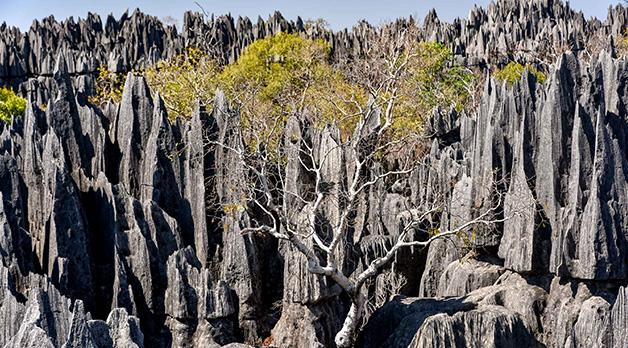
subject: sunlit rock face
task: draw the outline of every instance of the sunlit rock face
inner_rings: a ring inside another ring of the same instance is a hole
[[[116,72],[126,72],[178,54],[186,47],[218,42],[214,56],[225,63],[233,62],[250,42],[280,32],[299,32],[331,42],[333,60],[357,57],[380,30],[400,32],[408,20],[399,20],[382,29],[360,22],[350,31],[334,32],[304,27],[302,20],[288,21],[278,13],[254,23],[246,18],[217,17],[206,21],[198,14],[187,13],[180,32],[137,10],[118,19],[90,15],[85,19],[58,22],[51,17],[35,23],[27,33],[0,25],[0,84],[12,86],[29,99],[25,117],[3,125],[0,137],[0,347],[215,347],[230,344],[331,347],[350,305],[331,279],[310,274],[303,256],[291,245],[261,234],[242,234],[257,212],[237,209],[226,213],[220,206],[239,200],[248,183],[234,152],[211,144],[218,141],[232,149],[244,149],[238,113],[221,92],[211,106],[198,105],[188,119],[170,123],[163,101],[151,92],[144,78],[128,74],[121,102],[98,107],[88,102],[97,68],[103,65]],[[458,61],[484,70],[511,60],[534,63],[532,52],[544,51],[548,74],[543,84],[526,72],[512,87],[485,75],[474,112],[460,113],[442,106],[429,121],[430,146],[421,164],[406,181],[389,189],[373,186],[356,212],[352,246],[343,244],[339,263],[347,270],[362,270],[365,264],[382,255],[397,232],[405,204],[428,205],[439,199],[445,207],[438,221],[442,229],[451,229],[487,210],[498,195],[507,218],[495,234],[436,241],[426,250],[412,249],[399,254],[385,275],[404,278],[401,296],[394,298],[380,276],[368,288],[369,295],[390,299],[383,307],[371,314],[356,342],[357,346],[378,347],[477,346],[624,347],[628,345],[628,75],[626,59],[617,57],[616,45],[628,20],[628,9],[620,6],[610,9],[606,21],[588,20],[559,1],[499,1],[485,9],[473,8],[467,18],[444,23],[431,11],[422,23],[417,39],[442,41],[452,48]],[[295,192],[311,181],[297,155],[307,141],[317,153],[333,153],[322,172],[328,182],[344,186],[350,174],[346,166],[356,154],[337,149],[338,129],[306,127],[299,115],[292,116],[285,129],[286,187]],[[328,221],[338,220],[337,202],[327,199],[319,212]],[[283,203],[296,217],[312,208],[286,196]],[[462,253],[470,242],[476,245],[476,256]]]

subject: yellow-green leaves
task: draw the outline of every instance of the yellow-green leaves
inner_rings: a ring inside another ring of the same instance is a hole
[[[89,97],[90,102],[97,104],[108,102],[113,102],[117,103],[121,101],[123,90],[124,89],[125,75],[121,73],[116,73],[108,70],[106,66],[102,66],[97,69],[99,74],[96,80],[96,95]]]
[[[307,112],[314,122],[336,121],[341,120],[344,112],[347,117],[355,113],[349,102],[355,95],[360,94],[358,98],[365,99],[357,86],[349,84],[340,72],[332,68],[329,62],[330,45],[322,40],[314,40],[306,39],[296,34],[280,33],[274,36],[256,41],[247,47],[243,53],[235,63],[226,67],[218,78],[219,85],[225,90],[229,97],[237,103],[241,111],[243,128],[249,145],[255,146],[262,140],[273,146],[277,145],[281,137],[281,131],[289,115],[294,112],[301,113]]]
[[[178,117],[190,117],[197,99],[206,105],[210,105],[213,100],[217,81],[218,67],[214,60],[200,50],[189,46],[185,52],[165,61],[160,61],[155,65],[145,69],[132,71],[135,75],[144,75],[153,93],[159,94],[164,101],[170,120],[174,120]],[[97,104],[105,102],[120,102],[124,88],[125,74],[111,72],[105,67],[100,67],[98,76],[96,80],[96,95],[91,97],[90,101]]]
[[[10,122],[13,116],[23,116],[25,111],[26,105],[26,99],[23,98],[15,94],[14,90],[3,87],[0,87],[0,120],[6,122]]]
[[[420,42],[408,50],[407,73],[400,85],[399,99],[396,103],[396,117],[392,128],[397,136],[404,135],[409,131],[420,131],[426,118],[431,116],[433,108],[437,106],[447,109],[452,106],[461,111],[465,106],[474,89],[475,75],[467,68],[453,62],[453,54],[449,48],[439,42]]]
[[[356,61],[332,66],[330,59],[331,46],[326,41],[307,39],[298,34],[279,33],[273,36],[255,41],[245,48],[235,63],[222,67],[199,49],[189,48],[182,54],[136,73],[144,75],[152,91],[159,94],[164,102],[171,120],[181,117],[190,117],[197,99],[209,106],[212,102],[217,88],[224,90],[234,107],[240,111],[243,136],[250,149],[265,145],[265,152],[274,153],[281,142],[286,121],[292,114],[305,115],[314,126],[322,127],[327,124],[333,124],[340,130],[343,141],[349,138],[366,107],[369,94],[381,109],[393,109],[388,135],[396,137],[419,133],[426,118],[431,116],[434,107],[463,109],[474,91],[475,75],[468,69],[454,62],[452,51],[443,44],[432,42],[422,42],[399,47],[393,60],[386,60],[387,48],[362,61]],[[120,101],[124,78],[101,68],[97,84],[96,101]],[[371,81],[379,81],[377,86]]]
[[[280,33],[271,37],[256,41],[246,48],[244,52],[235,64],[226,67],[220,78],[233,88],[240,89],[246,87],[259,91],[259,98],[270,100],[277,98],[296,96],[311,80],[316,78],[318,68],[326,62],[330,46],[322,40],[306,40],[295,34]]]
[[[214,60],[197,48],[189,47],[186,52],[166,61],[161,61],[155,65],[141,72],[146,78],[151,90],[158,93],[163,100],[171,120],[181,117],[191,117],[196,100],[200,100],[205,105],[210,105],[213,100],[216,87],[216,80],[218,72],[218,67]]]
[[[628,28],[625,28],[623,36],[619,39],[618,48],[618,52],[620,56],[628,56]]]
[[[512,61],[501,69],[498,69],[494,74],[495,78],[501,81],[506,81],[509,85],[513,85],[513,84],[521,79],[525,70],[526,69],[535,76],[538,83],[544,83],[546,79],[546,75],[535,68],[529,64],[525,66],[519,63]]]

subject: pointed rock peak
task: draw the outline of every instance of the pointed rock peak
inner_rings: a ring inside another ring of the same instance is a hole
[[[58,90],[58,94],[57,98],[54,102],[63,101],[69,103],[70,112],[72,111],[74,102],[74,93],[71,79],[68,70],[66,52],[65,50],[61,50],[58,55],[54,71],[54,79],[56,83]]]
[[[85,316],[84,304],[82,300],[76,300],[73,305],[73,312],[72,312],[74,317],[81,316]]]
[[[119,114],[117,126],[117,134],[118,142],[123,143],[130,141],[133,136],[137,136],[143,144],[152,126],[154,107],[148,86],[144,78],[129,73],[126,80],[119,110]]]
[[[215,93],[214,103],[214,107],[222,112],[226,112],[228,109],[228,105],[225,94],[222,90],[218,89],[217,89]]]
[[[200,102],[201,101],[197,99],[193,110],[191,120],[192,124],[200,124],[201,120],[206,118],[207,116],[206,108],[204,104]]]
[[[195,139],[191,142],[196,142],[199,146],[203,146],[206,137],[213,137],[217,131],[217,124],[215,118],[211,117],[204,104],[197,100],[191,119],[188,124],[190,131],[189,135],[190,139]],[[183,130],[183,127],[179,128]]]
[[[280,11],[276,10],[269,18],[271,21],[274,20],[283,20],[284,18]]]
[[[60,50],[60,51],[57,56],[57,59],[55,64],[54,73],[55,79],[57,79],[68,75],[67,57],[66,56],[67,52],[64,50]]]
[[[121,16],[118,22],[119,22],[120,26],[129,18],[129,9],[127,8],[123,14]]]
[[[0,138],[0,149],[6,149],[5,145],[10,145],[11,143],[11,130],[10,132],[11,127],[7,124],[3,124],[1,127]],[[10,121],[12,122],[11,126],[17,121],[15,120]]]
[[[436,9],[434,8],[432,8],[428,13],[425,18],[424,21],[424,25],[427,27],[429,27],[438,23],[440,21],[439,20]]]
[[[28,296],[27,307],[26,312],[24,316],[23,323],[30,323],[38,325],[41,320],[43,315],[42,311],[44,306],[44,290],[37,288],[28,291]]]
[[[178,250],[169,257],[169,263],[174,261],[178,265],[180,269],[185,269],[186,265],[190,265],[195,268],[200,269],[202,266],[195,253],[193,248],[190,246]]]
[[[68,334],[67,340],[63,347],[66,348],[75,348],[84,347],[88,348],[97,347],[88,326],[89,315],[85,313],[83,302],[80,300],[75,300],[70,326],[70,330]]]
[[[432,141],[430,152],[430,157],[433,158],[438,158],[439,150],[439,146],[438,139],[434,138]]]
[[[227,123],[235,122],[237,118],[237,113],[231,112],[227,99],[223,91],[217,88],[215,95],[213,113],[213,115],[219,128],[221,129],[227,125]]]
[[[150,91],[147,82],[143,76],[136,76],[132,73],[128,73],[125,82],[122,99],[122,104],[126,101],[132,101],[130,99],[134,97],[148,97],[152,105],[152,99],[150,95]]]
[[[114,346],[122,346],[129,347],[138,346],[142,347],[144,343],[144,337],[139,326],[139,319],[134,316],[130,316],[125,308],[114,308],[109,315],[107,319],[107,324],[110,328],[110,333]]]
[[[574,54],[570,51],[566,51],[561,55],[556,64],[555,76],[564,82],[574,85],[577,81],[580,74],[580,69],[579,65],[578,60]]]
[[[166,120],[168,116],[167,114],[167,110],[165,106],[164,102],[159,93],[155,93],[154,104],[154,115],[157,116],[161,116],[166,118]]]
[[[160,137],[168,133],[170,137],[171,135],[172,125],[169,119],[165,105],[161,97],[157,94],[155,98],[152,120],[152,128],[151,132],[155,136]]]
[[[577,63],[577,59],[575,55],[571,50],[567,50],[562,53],[560,58],[559,59],[560,62],[563,63]]]

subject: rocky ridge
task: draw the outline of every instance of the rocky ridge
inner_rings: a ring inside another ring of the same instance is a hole
[[[278,11],[265,19],[234,18],[229,15],[206,18],[200,13],[186,12],[179,32],[176,27],[162,23],[159,19],[136,10],[130,14],[126,11],[118,20],[110,14],[105,20],[93,13],[77,20],[72,18],[59,22],[51,16],[34,22],[27,33],[5,24],[0,25],[0,84],[32,92],[39,103],[45,103],[56,87],[51,79],[59,52],[64,52],[69,73],[78,85],[92,92],[98,67],[103,66],[114,72],[128,72],[180,54],[187,47],[201,47],[223,63],[235,61],[244,48],[256,39],[274,35],[279,32],[298,32],[313,38],[322,38],[331,44],[334,61],[342,61],[356,57],[369,48],[369,40],[385,31],[397,34],[419,19],[411,18],[397,20],[381,27],[375,27],[364,21],[358,22],[353,28],[335,32],[299,18],[293,21],[286,19]],[[435,11],[430,11],[420,24],[421,30],[416,34],[418,40],[435,40],[447,44],[465,65],[485,67],[503,64],[513,60],[549,66],[562,51],[569,50],[590,59],[592,52],[606,45],[611,38],[617,42],[628,19],[628,10],[621,6],[609,7],[607,20],[585,19],[584,15],[558,0],[538,0],[532,1],[500,0],[484,8],[475,6],[466,18],[456,19],[450,23],[441,21]],[[26,82],[30,79],[37,79],[45,88],[31,88]]]
[[[0,83],[18,85],[29,99],[26,115],[3,127],[0,136],[0,220],[1,347],[103,347],[218,346],[238,342],[259,346],[268,336],[276,346],[329,346],[349,306],[329,280],[309,273],[300,254],[290,246],[263,235],[241,235],[252,219],[245,210],[227,214],[219,207],[237,200],[246,182],[232,152],[210,146],[206,139],[215,139],[237,149],[243,148],[237,113],[220,92],[210,110],[199,104],[189,120],[170,123],[160,97],[152,94],[143,78],[128,74],[121,103],[97,107],[86,101],[93,81],[90,75],[103,62],[120,71],[176,54],[185,46],[206,42],[220,43],[224,60],[231,60],[252,40],[280,31],[306,31],[303,21],[289,22],[277,15],[253,25],[249,20],[221,17],[205,22],[198,15],[186,14],[182,34],[137,11],[118,20],[109,18],[103,28],[98,16],[59,23],[51,19],[33,25],[29,34],[0,27]],[[467,19],[442,24],[432,12],[424,19],[422,35],[449,43],[468,64],[496,64],[514,50],[523,60],[540,45],[559,55],[548,66],[548,80],[541,84],[529,73],[511,87],[487,76],[476,113],[470,115],[438,110],[430,122],[433,139],[425,164],[395,188],[374,187],[356,215],[355,249],[347,245],[343,265],[358,269],[382,253],[389,237],[397,234],[405,200],[423,206],[444,199],[448,208],[437,219],[442,228],[452,227],[486,210],[500,191],[505,215],[517,211],[517,217],[504,221],[499,233],[468,241],[452,238],[432,244],[427,251],[413,250],[399,256],[389,272],[407,280],[401,294],[373,313],[356,343],[361,346],[470,346],[625,347],[628,340],[628,73],[625,59],[616,57],[614,42],[626,23],[626,8],[612,8],[606,21],[588,20],[556,1],[517,2],[504,0],[485,9],[474,8]],[[377,30],[363,23],[349,32],[307,31],[332,41],[336,59],[359,52]],[[314,132],[294,117],[285,129],[287,153],[312,140],[322,154],[335,148],[334,130]],[[336,184],[348,180],[342,163],[353,154],[335,151],[324,175]],[[286,183],[295,187],[308,179],[296,159],[288,157]],[[605,36],[600,53],[586,57],[596,35]],[[376,282],[368,289],[375,296],[393,296]],[[331,203],[320,212],[328,219],[336,218]],[[297,212],[307,208],[287,199],[283,204]],[[387,29],[396,30],[405,23],[399,20]],[[44,101],[48,106],[44,113],[36,106]]]

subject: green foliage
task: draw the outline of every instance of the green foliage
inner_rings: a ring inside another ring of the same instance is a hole
[[[98,76],[96,79],[96,95],[90,97],[89,101],[95,104],[101,104],[107,102],[113,102],[117,103],[121,101],[125,79],[125,74],[121,73],[116,73],[108,70],[106,66],[102,66],[98,68]]]
[[[509,85],[513,85],[513,84],[521,79],[526,68],[529,72],[535,76],[538,83],[544,83],[546,79],[546,75],[530,65],[523,66],[522,64],[512,61],[501,69],[498,69],[494,74],[495,78],[501,81],[506,81]]]
[[[441,232],[440,233],[440,228],[429,228],[428,231],[427,230],[429,236],[432,237],[438,236]]]
[[[316,123],[335,122],[348,135],[353,129],[357,116],[355,104],[349,100],[354,99],[362,103],[366,101],[365,93],[356,85],[348,83],[342,74],[328,63],[330,46],[322,40],[309,40],[295,34],[280,33],[274,36],[256,41],[248,46],[236,62],[221,69],[217,63],[199,49],[189,47],[185,53],[136,73],[144,75],[152,91],[158,93],[164,101],[171,120],[181,117],[190,117],[196,100],[208,105],[212,104],[216,88],[222,88],[240,111],[244,135],[248,145],[254,147],[262,142],[275,148],[280,144],[283,127],[289,115],[294,112],[307,112]],[[124,80],[105,69],[101,69],[97,85],[97,95],[93,98],[95,102],[111,101],[118,102],[121,96]],[[342,117],[337,117],[339,108],[346,114]]]
[[[625,28],[623,36],[620,39],[618,45],[618,51],[620,56],[628,56],[628,28]]]
[[[280,33],[268,38],[256,41],[246,48],[244,52],[235,64],[227,67],[221,75],[221,79],[228,83],[228,87],[240,89],[245,86],[254,89],[262,100],[272,100],[282,97],[281,92],[294,97],[309,79],[305,78],[316,76],[303,76],[303,74],[314,74],[327,57],[330,48],[328,44],[321,40],[312,41],[304,39],[295,34]]]
[[[226,204],[223,206],[223,210],[224,214],[229,215],[233,215],[238,212],[242,212],[245,211],[245,206],[242,204],[237,203],[233,203],[231,204]]]
[[[167,60],[159,62],[155,65],[145,69],[132,71],[136,75],[144,75],[152,91],[160,95],[164,102],[171,120],[181,117],[190,117],[197,99],[206,105],[210,105],[214,97],[218,67],[214,60],[200,50],[190,46],[184,53]],[[103,66],[98,69],[99,74],[96,80],[96,95],[89,98],[92,103],[100,104],[108,101],[117,103],[121,101],[125,80],[125,74],[112,72]]]
[[[249,145],[256,146],[262,138],[272,147],[278,145],[283,127],[289,115],[294,112],[302,113],[307,109],[307,114],[317,122],[337,121],[341,128],[351,128],[352,124],[348,120],[356,111],[348,100],[355,98],[363,102],[365,98],[360,88],[347,82],[340,72],[332,68],[329,62],[330,45],[322,40],[313,40],[305,39],[296,34],[280,33],[274,36],[256,41],[247,47],[236,63],[226,67],[218,77],[219,85],[224,89],[231,100],[235,100],[241,110],[243,128]],[[337,116],[339,109],[343,110],[345,118]]]
[[[218,66],[214,60],[197,48],[188,47],[184,53],[166,61],[162,61],[140,73],[145,76],[152,91],[158,93],[163,100],[168,112],[169,117],[172,121],[178,117],[191,117],[196,100],[200,100],[205,105],[209,105],[213,102],[216,86],[216,80],[218,72]]]
[[[406,53],[408,56],[407,73],[400,85],[400,97],[396,104],[396,112],[397,116],[392,127],[394,133],[398,136],[404,135],[409,131],[420,131],[426,118],[430,116],[434,107],[440,106],[446,109],[452,106],[459,112],[465,107],[473,91],[476,76],[468,69],[453,62],[453,52],[443,44],[436,42],[419,42]]]
[[[345,140],[351,135],[360,116],[360,107],[366,107],[367,87],[360,79],[348,80],[350,66],[341,71],[330,64],[330,45],[324,41],[307,39],[297,34],[280,33],[274,36],[255,41],[246,48],[235,63],[221,67],[207,54],[196,48],[188,48],[184,53],[139,72],[145,76],[151,90],[159,94],[164,101],[170,118],[190,117],[197,99],[206,105],[212,104],[217,87],[224,90],[230,100],[240,111],[243,133],[247,145],[254,148],[263,143],[272,153],[280,145],[286,121],[291,114],[307,115],[314,125],[336,124]],[[435,106],[446,108],[452,106],[461,111],[466,106],[474,89],[475,75],[469,70],[453,62],[453,54],[445,45],[434,42],[420,42],[401,52],[403,59],[394,60],[395,67],[404,71],[394,79],[394,118],[389,132],[396,138],[412,132],[419,132]],[[93,97],[93,102],[120,101],[125,77],[101,67],[97,81],[97,95]],[[391,96],[390,88],[384,88],[374,96],[381,107]],[[384,59],[376,55],[384,69],[373,73],[367,69],[362,74],[366,75],[379,74],[384,80],[388,79]],[[312,26],[325,25],[317,20]],[[279,153],[276,160],[281,160]]]
[[[15,94],[14,90],[3,87],[0,87],[0,120],[6,122],[11,122],[12,117],[19,116],[23,116],[25,111],[26,105],[26,99],[23,98]]]

